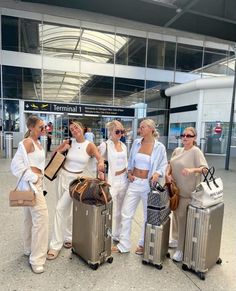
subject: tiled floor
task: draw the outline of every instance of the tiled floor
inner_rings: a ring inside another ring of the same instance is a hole
[[[139,207],[133,223],[132,236],[132,252],[129,254],[114,254],[114,260],[112,264],[107,263],[100,267],[97,271],[93,271],[82,261],[77,257],[71,254],[70,250],[63,249],[56,261],[46,261],[46,272],[40,275],[36,275],[32,273],[28,264],[27,259],[23,254],[21,237],[22,209],[18,208],[10,208],[8,205],[8,192],[14,187],[16,180],[9,171],[10,161],[0,157],[0,218],[1,228],[0,237],[1,241],[0,246],[0,290],[100,290],[186,290],[190,291],[195,290],[236,290],[236,281],[235,277],[236,273],[236,233],[235,229],[236,213],[236,159],[230,160],[230,166],[231,170],[227,171],[224,170],[225,157],[206,156],[209,164],[216,166],[216,174],[223,178],[224,186],[225,210],[221,250],[222,265],[216,265],[208,272],[205,281],[200,280],[196,275],[190,272],[184,272],[179,264],[174,263],[171,259],[166,259],[160,271],[151,266],[146,266],[142,265],[140,257],[133,253],[140,232],[141,218],[141,207]],[[46,181],[46,185],[48,192],[47,198],[50,221],[50,233],[52,228],[53,215],[55,207],[55,197],[56,191],[54,183]]]

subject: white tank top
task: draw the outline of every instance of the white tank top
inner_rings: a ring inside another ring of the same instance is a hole
[[[141,153],[137,153],[135,158],[134,165],[135,168],[143,170],[150,170],[151,160],[151,156],[146,154]]]
[[[29,153],[28,154],[28,158],[30,167],[35,167],[43,171],[45,167],[45,152],[43,148],[41,150],[35,142],[31,139],[33,143],[34,147],[34,151]]]
[[[115,167],[115,171],[120,171],[126,168],[126,160],[127,160],[125,151],[118,152],[116,151],[112,154],[114,155]]]
[[[88,145],[90,142],[87,140],[81,143],[79,143],[74,139],[72,139],[71,147],[68,152],[64,166],[66,170],[73,172],[77,172],[84,171],[88,163],[90,156],[88,155],[86,150]]]

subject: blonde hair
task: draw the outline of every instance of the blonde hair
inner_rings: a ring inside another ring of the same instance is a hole
[[[195,137],[197,137],[197,132],[195,128],[193,127],[187,127],[185,128],[184,128],[183,132],[185,132],[187,130],[192,132]],[[195,139],[193,142],[193,145],[197,145],[197,143]]]
[[[159,132],[156,130],[157,125],[158,126],[154,121],[155,120],[149,119],[143,119],[140,124],[143,123],[144,123],[148,126],[153,130],[153,133],[152,134],[154,138],[158,139],[160,136]]]
[[[80,127],[83,133],[84,131],[84,127],[82,123],[77,120],[73,120],[69,123],[71,124],[75,124],[75,125]]]
[[[28,138],[30,135],[30,127],[35,127],[38,122],[43,120],[37,116],[32,115],[30,116],[29,116],[27,120],[26,125],[28,129],[24,136],[24,138]]]
[[[109,121],[106,125],[107,130],[108,129],[109,135],[109,137],[111,133],[116,127],[120,127],[123,128],[123,125],[118,120],[114,120],[110,122]]]

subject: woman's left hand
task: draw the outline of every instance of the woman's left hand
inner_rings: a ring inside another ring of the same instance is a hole
[[[184,168],[182,171],[182,175],[185,176],[187,176],[191,174],[192,172],[193,174],[193,170],[190,168]]]
[[[104,172],[105,168],[104,165],[104,161],[100,161],[98,164],[97,169],[98,167],[98,171],[103,172]]]

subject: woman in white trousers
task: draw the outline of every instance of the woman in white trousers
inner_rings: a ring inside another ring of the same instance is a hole
[[[127,150],[126,145],[122,142],[120,140],[125,131],[122,124],[118,120],[114,120],[107,123],[106,126],[108,130],[109,138],[106,142],[101,143],[98,148],[100,152],[104,159],[108,161],[108,175],[107,179],[109,184],[111,185],[110,190],[113,202],[113,225],[112,237],[114,241],[119,241],[120,237],[121,229],[121,212],[125,195],[127,190],[128,185],[127,174]]]
[[[30,116],[27,121],[28,132],[26,133],[25,138],[22,142],[20,142],[16,153],[12,161],[11,166],[12,173],[19,178],[22,177],[18,186],[18,189],[23,191],[26,190],[33,189],[36,195],[36,205],[31,207],[24,207],[24,227],[23,232],[24,254],[29,257],[29,261],[33,272],[38,274],[44,272],[44,266],[46,259],[48,240],[48,213],[46,201],[43,192],[43,173],[45,165],[45,153],[42,146],[38,140],[40,136],[46,134],[44,122],[36,116]]]

